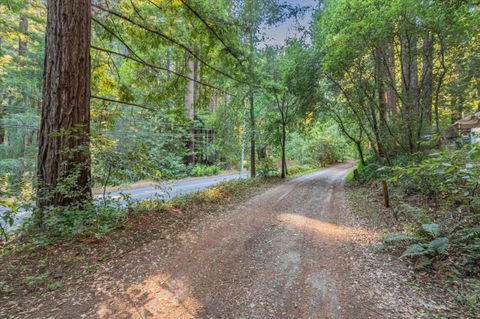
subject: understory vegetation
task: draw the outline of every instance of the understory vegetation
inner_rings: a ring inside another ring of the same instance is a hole
[[[389,189],[390,207],[386,209],[378,208],[379,212],[375,213],[369,212],[366,217],[384,221],[385,233],[382,243],[373,248],[380,250],[384,250],[410,262],[415,269],[434,273],[437,276],[448,278],[444,282],[452,281],[460,287],[458,291],[451,291],[456,295],[459,302],[467,304],[472,310],[472,314],[479,315],[480,287],[479,275],[480,271],[480,194],[479,190],[480,178],[480,147],[476,145],[469,145],[459,149],[452,146],[399,158],[392,162],[392,166],[383,166],[380,162],[372,161],[363,166],[359,165],[357,169],[358,174],[351,174],[350,178],[356,187],[365,188],[351,201],[364,202],[366,194],[372,192],[372,185],[379,185],[386,180]],[[382,206],[384,203],[381,186],[373,188]]]
[[[412,258],[416,263],[417,268],[429,267],[436,260],[441,260],[447,258],[447,252],[452,252],[452,259],[456,267],[472,275],[478,275],[480,262],[480,197],[479,193],[480,171],[480,146],[470,146],[458,150],[447,148],[429,153],[417,154],[411,157],[401,158],[390,167],[380,166],[376,163],[371,163],[364,167],[359,167],[359,178],[357,182],[373,182],[386,179],[395,196],[406,199],[404,203],[398,207],[394,207],[394,218],[405,218],[409,223],[402,225],[405,231],[388,235],[385,239],[386,246],[400,246],[406,249],[402,253],[401,258]]]
[[[13,251],[29,250],[55,243],[74,240],[99,240],[110,234],[113,230],[125,227],[131,219],[143,214],[174,210],[188,210],[193,212],[195,207],[199,205],[199,211],[205,205],[220,204],[223,200],[227,201],[242,197],[252,188],[261,187],[275,183],[279,179],[271,178],[272,179],[239,180],[224,182],[210,189],[188,195],[181,196],[168,201],[161,199],[151,199],[138,202],[130,201],[127,195],[120,199],[109,199],[101,203],[93,203],[89,206],[69,207],[58,207],[42,212],[46,214],[40,229],[32,219],[21,225],[21,229],[15,230],[22,235],[7,243],[2,248],[4,257]]]

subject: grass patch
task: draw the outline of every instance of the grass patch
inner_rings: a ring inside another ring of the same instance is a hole
[[[307,174],[311,172],[313,172],[320,169],[318,166],[310,165],[308,164],[304,164],[306,165],[293,165],[287,169],[290,177],[295,177]]]
[[[11,293],[12,292],[12,288],[9,285],[2,281],[0,281],[0,293],[4,294],[6,295]]]
[[[29,276],[25,277],[23,281],[27,286],[32,287],[38,286],[46,281],[50,274],[47,272],[45,272],[41,274],[36,276]]]

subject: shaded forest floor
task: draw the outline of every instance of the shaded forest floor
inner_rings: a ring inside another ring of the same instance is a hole
[[[132,213],[126,225],[104,238],[78,238],[74,241],[10,254],[1,259],[0,279],[10,291],[1,293],[0,318],[316,318],[473,318],[468,308],[457,301],[440,278],[413,270],[408,264],[389,254],[375,251],[371,246],[380,240],[383,231],[390,227],[388,215],[382,208],[377,189],[344,187],[344,178],[351,168],[351,164],[342,164],[315,173],[282,182],[278,179],[230,182],[203,192],[176,199],[166,205],[145,206],[145,211]]]
[[[404,281],[417,292],[432,298],[433,303],[422,305],[427,309],[431,309],[431,313],[426,318],[478,318],[480,314],[480,279],[472,275],[466,274],[454,266],[453,258],[447,256],[422,270],[415,269],[415,263],[407,259],[401,260],[403,271],[401,275]],[[346,191],[350,208],[350,212],[354,214],[361,227],[367,227],[375,231],[379,236],[374,244],[370,246],[370,254],[365,255],[373,261],[380,256],[387,256],[396,259],[401,255],[402,250],[392,250],[386,251],[377,249],[383,237],[389,234],[405,231],[405,227],[408,227],[408,222],[402,214],[402,205],[407,204],[433,211],[440,209],[437,203],[427,201],[420,196],[413,196],[407,197],[399,196],[391,189],[390,198],[391,208],[385,208],[382,190],[382,185],[378,183],[366,184],[361,185],[357,184],[347,186]],[[412,299],[404,294],[408,291],[395,289],[395,294],[399,301]],[[380,303],[383,298],[381,293],[377,293],[376,296]],[[373,281],[375,279],[375,272],[370,272]],[[456,254],[452,250],[449,255]],[[420,300],[416,302],[421,304]]]

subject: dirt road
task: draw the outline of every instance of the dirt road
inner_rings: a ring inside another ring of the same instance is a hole
[[[350,242],[348,236],[349,229],[338,225],[343,203],[343,180],[350,167],[345,164],[299,178],[286,183],[254,198],[241,207],[216,219],[213,225],[211,221],[185,237],[184,246],[165,263],[155,252],[162,253],[151,246],[153,256],[143,261],[137,260],[119,270],[123,280],[111,280],[125,284],[102,288],[105,294],[96,308],[90,310],[90,315],[105,318],[283,318],[369,318],[368,312],[355,302],[354,294],[347,279]]]
[[[407,295],[411,303],[415,304],[418,293],[402,282],[402,277],[393,272],[388,260],[381,260],[373,266],[362,259],[375,235],[370,231],[344,222],[344,178],[350,168],[347,163],[286,182],[249,200],[242,206],[206,220],[192,230],[167,244],[163,242],[151,242],[142,249],[129,254],[120,262],[95,275],[96,281],[86,290],[71,291],[47,313],[39,306],[38,318],[267,318],[415,318],[406,304],[397,304],[400,295]],[[388,308],[403,311],[395,314]]]

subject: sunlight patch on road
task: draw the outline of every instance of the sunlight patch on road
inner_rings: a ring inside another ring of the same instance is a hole
[[[293,227],[296,231],[301,230],[326,236],[344,241],[353,241],[360,236],[370,237],[376,236],[376,233],[362,228],[357,228],[342,226],[296,214],[285,213],[278,216],[278,220],[284,223],[289,227]]]
[[[182,281],[172,281],[170,275],[164,273],[146,278],[143,282],[130,285],[123,294],[115,294],[105,299],[98,309],[97,314],[99,318],[122,318],[127,317],[132,319],[149,317],[156,318],[197,318],[202,307],[201,303],[196,299],[189,295],[189,285]]]

